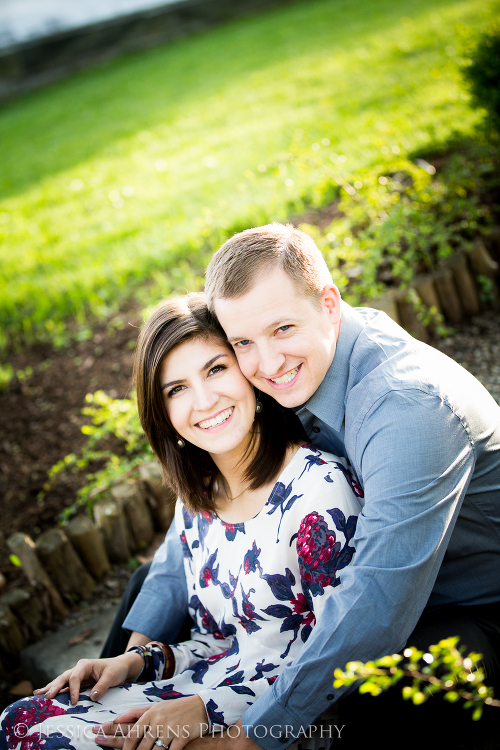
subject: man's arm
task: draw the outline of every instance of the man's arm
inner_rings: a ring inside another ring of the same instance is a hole
[[[301,727],[310,724],[344,693],[345,689],[333,689],[333,671],[351,660],[367,661],[401,649],[411,633],[429,598],[474,467],[475,456],[466,430],[454,413],[435,397],[417,391],[392,393],[375,405],[361,422],[349,450],[364,481],[365,505],[359,518],[354,543],[356,550],[353,564],[341,572],[342,584],[327,599],[323,613],[299,655],[283,672],[273,686],[243,714],[242,722],[249,736],[261,747],[272,750],[292,743]],[[274,734],[283,733],[281,739],[272,737],[269,727],[275,727]]]
[[[156,552],[149,572],[136,599],[123,624],[124,628],[133,631],[128,646],[132,645],[132,635],[135,639],[135,644],[144,644],[154,639],[166,643],[175,642],[188,613],[188,598],[181,544],[173,521],[162,545]]]

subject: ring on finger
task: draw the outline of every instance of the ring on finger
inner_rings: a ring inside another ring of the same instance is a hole
[[[166,750],[169,748],[171,743],[168,744],[168,745],[164,743],[163,742],[162,740],[158,738],[155,742],[155,745],[162,747]]]

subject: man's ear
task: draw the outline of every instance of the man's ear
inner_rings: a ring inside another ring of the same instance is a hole
[[[332,324],[335,325],[340,322],[341,314],[341,307],[340,303],[341,299],[338,289],[333,283],[324,287],[322,294],[322,306],[328,315]]]

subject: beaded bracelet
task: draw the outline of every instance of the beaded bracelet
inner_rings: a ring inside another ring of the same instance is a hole
[[[167,645],[156,641],[152,641],[145,645],[135,645],[126,650],[129,652],[135,652],[140,654],[144,660],[144,666],[135,681],[151,681],[156,679],[167,679],[173,676],[175,669],[175,658],[172,649]],[[163,675],[160,678],[157,672],[162,660],[164,661]],[[152,650],[155,648],[161,652],[160,664],[156,663],[157,659],[160,655]]]

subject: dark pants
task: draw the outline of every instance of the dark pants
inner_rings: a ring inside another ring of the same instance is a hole
[[[471,721],[472,711],[463,709],[463,700],[451,705],[437,694],[419,707],[401,698],[402,682],[376,698],[356,692],[339,701],[339,726],[345,725],[340,735],[345,747],[367,750],[380,747],[402,750],[420,748],[445,750],[459,748],[465,750],[495,750],[500,747],[500,708],[487,707],[480,722]],[[458,635],[467,652],[478,652],[483,654],[482,664],[487,676],[487,684],[495,688],[495,697],[500,697],[500,603],[467,607],[449,605],[422,615],[407,644],[423,650],[445,638]],[[101,655],[108,658],[124,652],[130,633],[123,630],[121,626],[139,591],[150,567],[148,562],[136,570],[130,580]],[[189,637],[190,618],[188,618],[176,640],[180,641]]]
[[[121,601],[106,641],[102,649],[100,656],[102,658],[112,657],[124,653],[130,636],[130,631],[122,629],[122,625],[137,596],[148,573],[151,565],[151,561],[142,565],[134,571],[129,581],[125,592]],[[186,640],[190,637],[190,629],[192,624],[192,620],[188,615],[175,641],[175,642]]]

